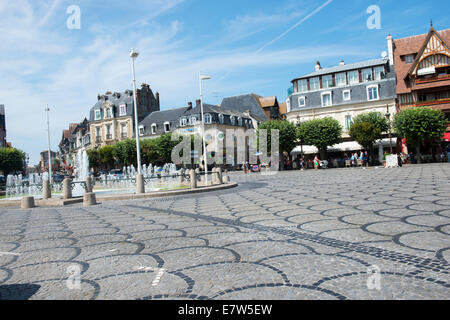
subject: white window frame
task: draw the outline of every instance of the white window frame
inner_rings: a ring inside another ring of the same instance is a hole
[[[348,80],[348,85],[352,85],[360,83],[359,74],[358,70],[354,70],[347,72]],[[356,80],[357,81],[352,82],[351,74],[352,75],[355,74],[357,75]]]
[[[378,67],[374,67],[373,71],[374,73],[374,79],[375,81],[379,81],[382,80],[381,73],[385,76],[386,76],[386,71],[384,66],[376,66]],[[382,72],[378,72],[381,70],[382,70]]]
[[[96,109],[95,112],[95,121],[101,120],[101,111],[100,109]]]
[[[333,105],[332,91],[326,91],[328,92],[323,92],[321,95],[321,103],[322,107],[326,107],[334,106]],[[326,95],[330,95],[330,103],[331,101],[330,105],[326,105],[326,106],[324,104],[324,96]]]
[[[363,82],[369,82],[374,81],[373,76],[373,72],[372,68],[366,68],[361,70],[362,78]],[[364,77],[365,72],[367,72],[370,71],[370,74],[368,74],[370,78],[371,79],[368,79]]]
[[[333,78],[331,74],[330,75],[326,75],[322,76],[322,87],[323,89],[327,89],[333,87]],[[326,80],[324,79],[328,79]],[[328,80],[329,79],[329,82]]]
[[[191,116],[189,119],[189,120],[190,125],[194,125],[193,126],[197,124],[197,117],[195,116]]]
[[[307,79],[302,79],[297,81],[297,92],[299,93],[303,93],[308,91],[308,86]],[[304,89],[300,84],[300,83],[305,84]]]
[[[347,77],[346,72],[341,72],[343,73],[337,73],[335,77],[336,86],[341,87],[342,87],[347,85]],[[340,83],[339,80],[339,76],[342,75],[344,76],[344,83]]]
[[[224,115],[223,114],[219,114],[219,122],[220,124],[224,124]]]
[[[353,118],[353,116],[349,114],[348,114],[346,115],[345,116],[345,130],[348,132],[350,129],[352,124]],[[350,121],[349,122],[346,120],[350,119]]]
[[[187,126],[188,120],[186,117],[182,117],[180,120],[180,126],[183,127]]]
[[[153,135],[156,134],[157,130],[157,124],[153,123],[151,126],[151,132]]]
[[[310,91],[317,91],[321,89],[320,82],[320,77],[312,77],[314,78],[310,78]],[[313,88],[311,84],[312,84],[312,80],[314,79],[317,79],[318,86],[317,88]]]
[[[410,55],[406,55],[405,58],[405,63],[408,64],[412,64],[414,61],[414,55],[412,54],[408,54]],[[408,63],[408,58],[411,58],[411,61],[409,62]]]
[[[377,85],[369,85],[371,86],[367,86],[366,90],[367,94],[367,100],[370,101],[376,101],[380,100],[380,93],[379,86]],[[375,99],[370,99],[369,95],[369,91],[370,89],[374,89],[375,87],[377,90],[377,98]]]
[[[165,133],[169,133],[171,130],[171,123],[167,121],[167,122],[164,123],[164,129]],[[167,124],[168,126],[169,129],[167,131]]]
[[[138,129],[139,133],[139,136],[144,136],[145,132],[145,126],[141,125],[141,127],[140,125]]]
[[[298,104],[300,108],[305,107],[306,107],[306,97],[304,96],[300,96],[298,99]],[[303,104],[300,102],[303,101]]]
[[[126,105],[124,104],[125,105],[120,105],[119,110],[119,114],[122,118],[122,116],[126,116]]]
[[[351,90],[347,89],[349,90],[344,90],[343,93],[343,101],[351,101]],[[348,93],[349,97],[348,99],[345,98],[345,94]]]
[[[211,124],[212,122],[212,118],[211,114],[207,113],[205,114],[204,115],[204,123],[207,124]],[[208,120],[210,121],[207,121]]]
[[[231,125],[235,126],[234,125],[236,124],[235,117],[234,116],[230,116],[230,121]]]
[[[104,118],[107,119],[111,119],[112,117],[112,112],[111,107],[110,109],[109,107],[105,109],[105,114]],[[108,113],[109,111],[109,115],[108,117]]]

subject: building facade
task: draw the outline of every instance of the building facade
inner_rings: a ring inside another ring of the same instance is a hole
[[[91,146],[90,137],[90,127],[88,119],[84,119],[81,123],[71,124],[68,130],[64,130],[62,138],[59,144],[61,166],[67,169],[74,165],[76,157],[78,151],[88,150]]]
[[[435,109],[441,110],[445,113],[448,120],[448,126],[446,135],[443,140],[450,138],[450,29],[436,31],[432,26],[427,34],[398,39],[394,39],[391,35],[387,37],[389,52],[392,62],[397,72],[397,86],[398,104],[400,109],[404,109],[418,107],[429,107]],[[436,145],[433,146],[428,143],[424,148],[423,152],[429,155],[442,152],[442,150],[436,150]],[[408,152],[406,147],[403,152]]]
[[[134,95],[132,90],[127,90],[121,93],[116,92],[114,93],[108,92],[103,95],[98,95],[97,102],[90,110],[90,138],[91,148],[98,148],[107,145],[111,145],[123,140],[129,139],[135,137],[134,104]],[[138,122],[143,120],[152,113],[160,110],[159,94],[154,95],[148,84],[142,84],[141,88],[137,90],[137,96]]]
[[[379,112],[384,115],[389,112],[392,118],[397,112],[396,100],[396,84],[395,71],[388,58],[383,58],[346,65],[342,60],[338,66],[323,69],[318,61],[314,72],[292,80],[292,93],[287,100],[287,120],[297,124],[309,120],[328,117],[338,120],[344,129],[343,135],[344,143],[329,148],[329,152],[348,152],[359,151],[363,148],[351,139],[348,133],[354,118],[360,114],[372,112]],[[378,160],[382,160],[383,155],[385,150],[390,148],[391,139],[385,139],[378,142],[379,153]],[[316,147],[304,146],[294,149],[294,155],[303,152],[307,154],[318,153]]]
[[[238,111],[237,112],[249,114],[260,123],[271,120],[277,120],[282,118],[280,110],[280,105],[278,101],[276,96],[268,97],[264,97],[251,93],[253,94],[248,94],[224,98],[219,106],[223,109],[230,110]]]
[[[255,129],[258,121],[252,117],[249,113],[243,113],[233,110],[229,110],[218,106],[207,104],[203,105],[204,114],[205,138],[208,144],[207,149],[208,153],[212,154],[224,150],[227,143],[227,132],[231,132],[231,138],[236,138],[238,134],[244,133],[249,129]],[[182,135],[193,135],[202,136],[202,125],[200,100],[197,100],[195,107],[189,102],[187,107],[155,112],[151,114],[139,124],[139,130],[141,138],[155,138],[167,133],[176,133]],[[233,166],[238,165],[237,161],[238,157],[234,154],[232,158],[228,157],[226,163]],[[201,164],[202,160],[197,154],[196,158]],[[237,151],[237,144],[235,144],[235,152]],[[248,145],[246,151],[248,154]],[[225,159],[221,160],[225,163]]]

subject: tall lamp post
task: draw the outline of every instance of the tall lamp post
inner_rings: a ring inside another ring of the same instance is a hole
[[[386,117],[388,121],[389,131],[390,147],[390,153],[393,154],[393,149],[392,138],[391,121],[391,113],[389,111],[389,105],[387,105],[387,110]]]
[[[47,108],[45,110],[47,113],[47,125],[48,143],[48,165],[49,179],[50,185],[52,182],[52,173],[51,154],[51,146],[50,135],[49,116],[50,109],[49,108],[47,104]]]
[[[138,52],[133,49],[130,50],[130,55],[132,62],[132,74],[133,78],[134,98],[134,112],[135,128],[137,160],[138,174],[136,177],[137,193],[141,194],[145,193],[145,187],[143,179],[141,164],[140,145],[139,132],[138,119],[137,96],[136,82],[135,71],[135,59],[139,56],[139,52]]]
[[[208,185],[208,167],[207,156],[206,143],[205,136],[204,115],[203,100],[202,85],[202,81],[211,79],[211,77],[209,76],[202,76],[200,72],[199,74],[200,92],[201,111],[202,125],[202,135],[204,154],[205,175],[205,182],[207,187]]]

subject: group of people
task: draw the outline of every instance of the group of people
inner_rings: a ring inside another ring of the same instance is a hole
[[[361,161],[363,166],[368,166],[369,162],[370,161],[368,152],[366,150],[365,152],[361,151],[360,153],[356,152],[350,156],[349,158],[347,154],[345,154],[345,161],[350,160],[351,166],[354,167],[358,166],[358,160]]]

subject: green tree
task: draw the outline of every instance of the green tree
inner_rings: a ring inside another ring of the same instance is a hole
[[[395,115],[393,126],[397,135],[407,139],[408,142],[416,146],[417,159],[418,163],[421,163],[421,147],[425,140],[441,139],[444,134],[446,129],[445,127],[447,121],[445,115],[442,111],[424,107],[417,107],[415,108],[406,109]]]
[[[381,139],[382,132],[380,128],[375,126],[373,123],[367,122],[358,122],[351,125],[350,129],[349,134],[352,138],[354,140],[364,147],[365,149],[369,150],[369,153],[372,154],[372,149],[374,144],[377,140]]]
[[[136,139],[129,139],[116,143],[114,146],[113,154],[116,160],[122,165],[131,165],[133,164],[136,168],[137,164],[136,143]]]
[[[0,148],[0,170],[4,172],[2,173],[6,176],[17,171],[23,171],[25,164],[25,157],[26,157],[24,152],[18,149],[10,148]]]
[[[92,150],[87,150],[87,154],[89,159],[89,166],[95,170],[98,170],[102,165],[99,155],[98,150],[94,149],[90,149]]]
[[[115,158],[114,154],[115,146],[113,146],[107,145],[109,146],[105,146],[98,149],[98,155],[100,163],[107,169],[109,170],[113,168],[115,163]]]
[[[314,146],[318,148],[322,159],[325,159],[328,146],[332,146],[341,142],[342,140],[342,130],[343,128],[338,121],[330,117],[326,117],[328,118],[317,119],[306,121],[301,123],[297,128],[297,138],[305,145],[310,145]]]
[[[372,112],[368,113],[360,114],[353,119],[352,124],[365,123],[369,123],[373,125],[375,127],[379,129],[380,133],[379,138],[375,139],[378,140],[382,139],[382,133],[384,132],[388,132],[389,128],[389,126],[386,116],[379,112]]]

